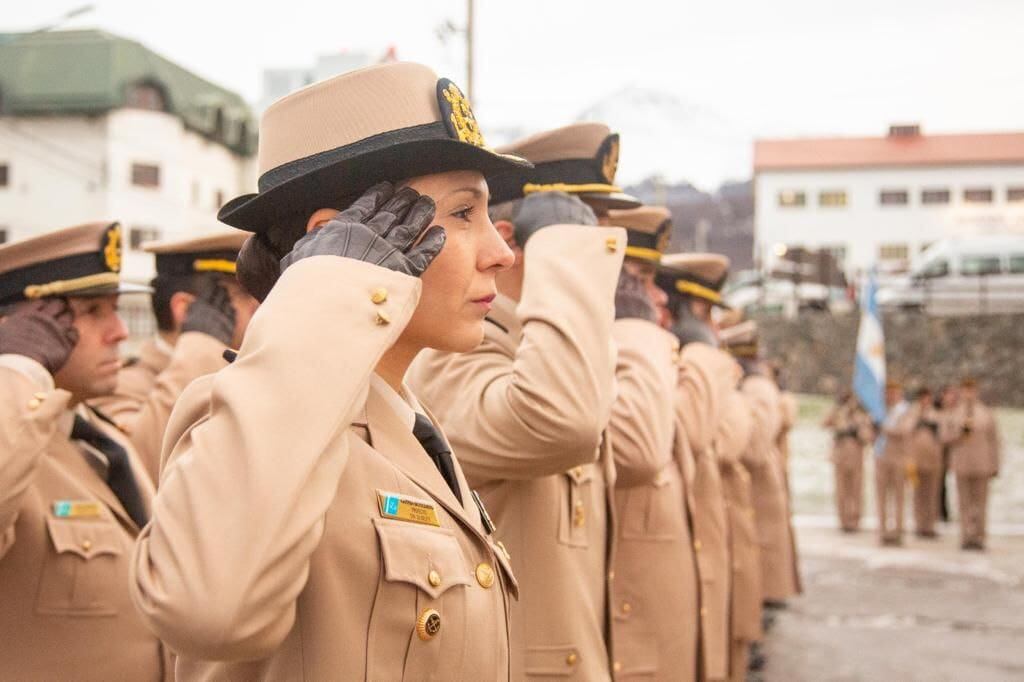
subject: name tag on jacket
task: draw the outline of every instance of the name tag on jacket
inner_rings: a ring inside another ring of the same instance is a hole
[[[378,504],[382,517],[440,527],[435,507],[430,501],[419,498],[415,498],[397,493],[377,490]]]
[[[101,507],[100,503],[94,501],[58,500],[53,503],[53,513],[55,517],[62,518],[96,518],[101,516]]]

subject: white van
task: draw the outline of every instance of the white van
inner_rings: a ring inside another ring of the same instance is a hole
[[[878,291],[877,301],[883,308],[922,309],[937,315],[978,314],[1024,312],[1024,235],[952,238],[943,240],[925,249],[915,261],[908,275],[889,282]]]

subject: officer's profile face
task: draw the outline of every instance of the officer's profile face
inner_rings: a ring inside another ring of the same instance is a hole
[[[512,266],[515,256],[488,217],[489,192],[486,181],[481,173],[474,171],[454,171],[413,178],[403,184],[431,197],[436,203],[435,217],[431,225],[441,225],[446,231],[446,241],[442,250],[421,276],[423,287],[418,307],[403,334],[403,340],[418,346],[453,352],[463,352],[474,349],[483,339],[483,321],[497,292],[496,275]]]
[[[89,297],[69,297],[69,304],[74,313],[74,326],[78,333],[79,338],[66,363],[54,376],[56,386],[70,392],[75,402],[112,393],[117,386],[117,375],[120,368],[119,344],[127,338],[128,332],[118,313],[118,295],[107,296]]]
[[[666,307],[668,303],[668,297],[666,293],[657,286],[655,282],[657,271],[657,266],[653,263],[643,260],[631,258],[626,258],[623,264],[623,269],[640,280],[643,284],[650,300],[653,306],[657,309]]]

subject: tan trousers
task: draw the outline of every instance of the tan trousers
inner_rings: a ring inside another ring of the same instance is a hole
[[[748,676],[749,654],[751,644],[748,640],[733,638],[731,642],[730,659],[730,667],[729,682],[745,682]]]
[[[882,539],[898,539],[902,536],[903,528],[905,472],[904,464],[902,460],[895,461],[875,458],[874,462],[875,466],[876,494],[879,532]]]
[[[988,491],[990,479],[985,476],[957,476],[957,485],[962,539],[962,543],[975,543],[984,545],[986,537]]]
[[[845,530],[858,530],[861,518],[863,497],[863,458],[856,461],[835,466],[835,498],[840,527]]]
[[[939,507],[940,480],[941,470],[921,470],[917,471],[918,482],[914,492],[914,511],[916,532],[920,534],[934,534]]]

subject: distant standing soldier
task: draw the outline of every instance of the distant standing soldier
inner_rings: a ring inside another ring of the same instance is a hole
[[[960,401],[951,418],[953,438],[951,442],[951,465],[956,476],[962,538],[962,549],[984,551],[986,536],[988,491],[990,480],[999,474],[1001,445],[993,412],[979,399],[977,383],[973,378],[966,378],[961,385]]]
[[[873,429],[868,415],[852,392],[846,390],[825,418],[823,425],[833,430],[834,437],[832,455],[835,474],[835,502],[841,530],[848,533],[856,532],[859,528],[862,513],[864,452],[865,445],[872,440]]]
[[[914,426],[909,404],[904,400],[902,384],[891,380],[886,386],[887,415],[880,428],[875,443],[875,465],[876,497],[880,541],[882,545],[902,545],[904,505],[904,494],[908,447],[908,441]]]
[[[910,420],[913,425],[913,430],[909,442],[909,456],[915,467],[916,473],[916,486],[914,492],[914,510],[916,535],[923,538],[936,538],[935,524],[939,505],[940,476],[942,471],[942,451],[943,445],[940,439],[940,417],[934,405],[933,394],[929,389],[922,387],[916,392],[915,401],[911,408]]]

